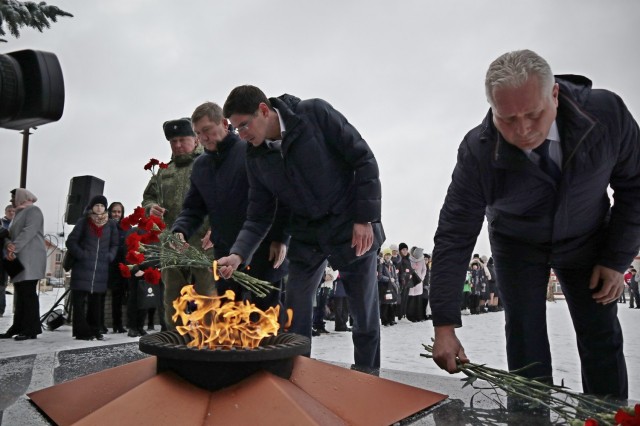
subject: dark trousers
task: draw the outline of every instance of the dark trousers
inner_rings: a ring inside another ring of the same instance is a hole
[[[319,287],[316,292],[316,305],[313,309],[312,320],[312,324],[313,328],[318,329],[325,329],[325,323],[324,318],[330,289],[325,287]]]
[[[147,310],[138,308],[138,278],[132,278],[128,280],[128,288],[127,309],[126,313],[127,319],[127,328],[135,330],[143,330],[147,314]]]
[[[634,308],[634,300],[635,302],[635,307],[640,309],[640,301],[639,286],[637,282],[636,283],[632,282],[629,287],[630,289],[630,308]]]
[[[122,309],[123,304],[126,293],[126,288],[121,282],[119,284],[111,288],[112,306],[112,325],[114,330],[123,328]]]
[[[389,325],[393,323],[395,319],[395,308],[396,304],[380,304],[380,314],[382,325]]]
[[[583,391],[588,394],[609,395],[626,400],[628,394],[627,371],[624,357],[622,332],[617,316],[617,303],[602,305],[595,302],[592,297],[592,291],[588,288],[592,268],[574,269],[562,269],[554,268],[566,299],[576,334],[578,350],[581,361]],[[546,293],[550,267],[543,264],[533,264],[520,260],[496,260],[496,270],[499,292],[505,311],[505,327],[509,370],[514,370],[533,363],[537,364],[519,373],[526,377],[552,381],[552,367],[546,320]]]
[[[354,356],[355,364],[359,366],[376,368],[380,366],[380,327],[378,293],[377,276],[377,256],[374,251],[359,258],[350,264],[339,269],[347,295],[349,307],[354,321],[352,336],[354,347]],[[286,307],[293,309],[293,319],[290,331],[310,338],[312,326],[312,301],[327,263],[326,259],[319,254],[315,256],[306,256],[307,262],[299,261],[297,256],[290,258],[289,276],[286,289]]]
[[[30,336],[35,336],[42,333],[42,329],[39,316],[39,301],[37,291],[37,280],[31,280],[14,283],[14,305],[15,309],[14,314],[13,323],[6,334],[13,335],[20,334]]]
[[[6,305],[6,286],[4,285],[0,285],[0,315],[2,315],[5,313]]]
[[[71,293],[73,310],[72,325],[72,335],[80,339],[97,336],[101,334],[102,325],[101,318],[103,293],[92,293],[80,290],[72,290]]]
[[[6,287],[8,279],[8,275],[2,270],[0,270],[0,315],[3,315],[5,313],[6,305]]]
[[[341,331],[347,330],[348,326],[347,326],[349,314],[348,302],[346,297],[334,297],[335,325],[335,331]]]
[[[409,283],[401,285],[401,289],[398,303],[395,305],[396,309],[396,314],[398,319],[402,319],[406,316],[408,301],[408,295],[410,284]]]

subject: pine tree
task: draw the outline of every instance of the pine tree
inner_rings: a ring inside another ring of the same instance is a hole
[[[52,5],[48,5],[44,2],[40,2],[9,0],[0,0],[0,36],[6,36],[5,23],[11,35],[17,38],[20,36],[20,29],[23,27],[29,27],[34,28],[41,32],[46,28],[50,28],[50,24],[49,20],[56,23],[59,16],[73,17],[73,15]],[[6,42],[6,40],[0,38],[0,42]]]

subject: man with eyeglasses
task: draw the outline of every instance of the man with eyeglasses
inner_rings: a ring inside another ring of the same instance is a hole
[[[326,102],[320,99],[302,100],[291,95],[269,98],[256,86],[235,87],[228,97],[223,108],[224,115],[250,145],[247,154],[247,168],[250,186],[247,219],[228,256],[219,260],[220,272],[226,277],[251,256],[270,228],[276,207],[282,203],[291,209],[289,260],[289,276],[286,288],[286,306],[293,309],[293,322],[289,331],[310,337],[312,333],[312,301],[328,260],[332,268],[340,270],[354,323],[353,328],[354,357],[356,368],[369,369],[380,367],[380,327],[377,280],[377,252],[385,237],[381,222],[381,189],[377,162],[369,146],[345,117]]]
[[[202,153],[203,149],[199,144],[189,118],[174,119],[163,123],[163,130],[172,152],[171,160],[166,169],[159,169],[155,175],[150,180],[144,192],[142,204],[148,214],[162,218],[168,229],[172,227],[182,208],[183,202],[190,185],[190,177],[194,162]],[[171,319],[173,312],[173,295],[178,293],[183,285],[195,283],[197,289],[213,288],[213,279],[211,273],[205,268],[196,268],[182,269],[170,268],[162,271],[162,282],[165,287],[164,292],[163,304],[160,315],[162,329],[166,328],[173,329],[173,323]],[[188,240],[189,244],[206,250],[211,247],[206,227],[202,226]]]

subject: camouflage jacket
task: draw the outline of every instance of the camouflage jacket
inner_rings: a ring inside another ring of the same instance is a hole
[[[152,177],[144,191],[142,205],[148,213],[152,205],[157,204],[166,209],[163,219],[167,225],[167,229],[171,229],[182,208],[183,202],[189,188],[190,182],[190,177],[194,161],[203,151],[202,145],[198,145],[192,153],[179,156],[173,156],[166,169],[159,169],[154,177]],[[189,244],[193,245],[197,247],[201,247],[201,240],[207,232],[207,226],[203,225],[189,240]],[[208,224],[208,219],[205,218],[204,224]]]

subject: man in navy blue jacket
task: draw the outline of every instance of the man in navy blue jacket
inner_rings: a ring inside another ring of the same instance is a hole
[[[638,251],[640,244],[640,140],[638,126],[620,98],[609,91],[592,89],[590,80],[580,76],[554,76],[546,60],[528,50],[505,53],[492,63],[486,75],[486,94],[491,108],[483,123],[468,133],[459,147],[457,162],[441,213],[435,239],[431,280],[431,300],[435,330],[434,360],[442,369],[456,372],[456,358],[465,363],[468,359],[453,329],[461,325],[459,298],[469,259],[486,214],[500,297],[505,310],[508,367],[512,370],[537,363],[518,374],[552,381],[551,358],[546,326],[545,295],[551,267],[561,283],[576,332],[584,392],[626,398],[628,389],[622,332],[617,317],[617,300],[624,287],[622,275]],[[607,191],[608,186],[612,187],[614,203],[611,207]]]
[[[223,276],[228,276],[237,266],[250,257],[270,227],[276,206],[285,205],[293,211],[290,226],[291,242],[289,251],[290,269],[286,292],[286,305],[293,310],[293,322],[290,331],[310,337],[312,329],[312,299],[328,260],[333,268],[340,270],[354,322],[353,327],[354,357],[356,365],[365,368],[375,368],[380,366],[380,326],[376,270],[378,249],[384,240],[384,233],[380,222],[381,208],[381,189],[377,163],[371,149],[345,117],[321,99],[304,100],[288,95],[268,99],[261,90],[253,86],[238,86],[230,93],[223,108],[224,114],[250,144],[247,155],[247,167],[250,185],[248,217],[231,251],[231,255],[219,261]]]
[[[239,138],[229,125],[228,120],[224,118],[220,106],[211,102],[206,102],[195,109],[191,119],[195,132],[204,148],[204,153],[195,160],[190,178],[190,186],[184,201],[182,209],[171,230],[187,241],[200,227],[204,219],[208,216],[211,229],[210,239],[214,246],[214,255],[217,259],[228,255],[232,245],[241,229],[246,217],[249,188],[245,160],[247,148],[247,143]],[[288,262],[285,257],[289,238],[284,229],[289,219],[288,210],[280,208],[270,232],[257,249],[250,262],[250,268],[244,272],[259,279],[273,283],[274,287],[280,288],[284,277],[288,271]],[[253,297],[233,283],[224,281],[216,283],[218,294],[223,294],[228,287],[234,290],[238,299],[250,298],[259,308],[264,310],[271,306],[277,306],[280,299],[280,291],[272,291],[264,298]]]

